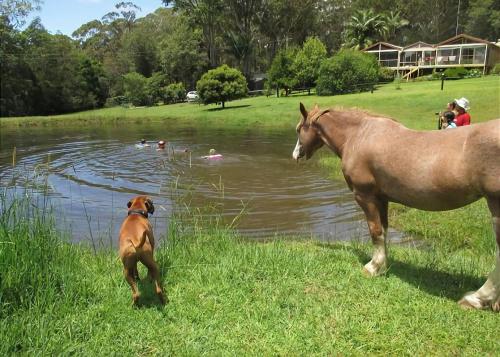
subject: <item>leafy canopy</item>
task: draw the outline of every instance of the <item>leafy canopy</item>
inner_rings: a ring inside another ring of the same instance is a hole
[[[362,91],[372,87],[378,80],[379,69],[379,65],[374,56],[366,53],[354,50],[343,50],[334,56],[324,61],[321,66],[319,77],[317,84],[317,93],[320,95],[328,95]]]
[[[327,57],[327,51],[325,46],[317,37],[309,37],[301,49],[296,55],[294,65],[298,82],[303,86],[310,87],[314,86],[319,74],[319,68],[322,61]]]
[[[196,86],[200,99],[204,104],[217,103],[222,103],[222,107],[225,108],[225,102],[228,101],[238,99],[246,96],[248,91],[246,79],[240,71],[225,65],[223,65],[215,69],[210,70],[201,77]]]

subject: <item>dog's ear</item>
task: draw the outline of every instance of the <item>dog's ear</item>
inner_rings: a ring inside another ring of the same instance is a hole
[[[132,201],[130,201],[127,203],[127,207],[130,208],[132,204]]]
[[[152,200],[148,198],[146,201],[146,206],[148,213],[153,214],[154,214],[154,210],[155,210]]]

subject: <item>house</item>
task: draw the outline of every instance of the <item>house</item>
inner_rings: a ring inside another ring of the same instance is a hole
[[[404,77],[409,78],[413,75],[419,75],[422,73],[428,73],[435,69],[442,70],[452,67],[460,67],[477,68],[486,73],[494,67],[496,63],[500,62],[500,45],[488,41],[464,34],[461,34],[434,45],[420,41],[405,47],[402,47],[384,42],[378,42],[362,50],[365,52],[374,54],[377,58],[381,66],[387,67],[401,73]]]

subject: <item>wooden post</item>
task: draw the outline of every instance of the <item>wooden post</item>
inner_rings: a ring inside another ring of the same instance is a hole
[[[487,58],[488,52],[488,45],[485,45],[485,54],[483,66],[483,75],[485,75],[486,71]],[[473,59],[474,61],[474,58]]]
[[[441,91],[443,91],[444,86],[444,82],[445,78],[444,71],[441,75]]]

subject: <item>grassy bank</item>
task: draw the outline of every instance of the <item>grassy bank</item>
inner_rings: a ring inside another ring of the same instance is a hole
[[[227,109],[221,110],[214,105],[208,106],[187,103],[146,108],[133,108],[129,109],[120,107],[96,110],[58,116],[40,117],[4,118],[0,119],[0,127],[59,125],[84,125],[92,122],[113,124],[131,121],[153,121],[176,120],[180,125],[187,124],[218,126],[225,127],[229,126],[240,127],[257,126],[279,128],[291,128],[298,120],[299,112],[298,107],[301,100],[308,108],[316,103],[322,106],[357,107],[393,117],[412,128],[431,129],[436,128],[435,112],[441,110],[450,100],[464,96],[470,100],[472,108],[471,113],[474,123],[500,117],[499,97],[500,93],[499,85],[500,77],[496,76],[454,81],[447,81],[443,91],[440,90],[440,81],[435,81],[402,83],[399,91],[394,84],[381,85],[373,92],[327,97],[296,95],[287,98],[261,97],[249,98],[228,103]]]
[[[465,354],[496,355],[500,349],[499,315],[490,312],[461,310],[455,303],[466,291],[478,289],[493,266],[494,241],[487,208],[483,201],[459,210],[431,213],[390,205],[390,224],[430,243],[423,250],[391,246],[389,272],[383,277],[368,279],[361,274],[362,265],[369,260],[371,245],[358,242],[347,244],[323,244],[313,241],[298,241],[290,237],[265,243],[248,242],[226,229],[201,223],[192,228],[185,222],[201,222],[203,218],[189,219],[175,217],[170,223],[169,237],[156,232],[163,243],[157,253],[170,303],[164,308],[158,305],[148,282],[141,282],[142,308],[131,308],[130,290],[122,276],[116,252],[100,251],[95,255],[88,247],[66,244],[64,236],[54,228],[50,212],[34,210],[29,200],[20,196],[12,203],[0,199],[0,354],[164,355],[235,354],[266,355],[342,354],[449,355]],[[372,93],[331,97],[251,98],[231,103],[227,110],[213,110],[209,107],[185,104],[139,109],[114,108],[51,118],[22,118],[0,119],[2,128],[48,125],[84,125],[95,122],[179,120],[179,124],[228,126],[233,129],[255,125],[267,128],[292,130],[298,118],[298,103],[360,107],[394,117],[412,128],[433,129],[435,124],[434,112],[451,99],[465,95],[471,100],[473,121],[485,121],[499,116],[498,77],[446,82],[444,92],[439,91],[439,82],[403,83],[401,91],[389,84]],[[340,178],[338,161],[324,149],[318,162],[332,178]]]
[[[323,244],[312,241],[276,241],[265,243],[254,243],[243,240],[223,228],[211,229],[201,224],[187,234],[182,218],[171,221],[170,235],[164,238],[157,255],[170,301],[165,308],[158,305],[150,284],[146,282],[139,284],[143,295],[140,308],[132,308],[129,288],[122,276],[120,263],[115,252],[102,251],[95,255],[88,248],[66,244],[50,223],[24,201],[13,208],[3,206],[0,232],[0,285],[0,354],[13,354],[153,355],[246,354],[252,355],[355,354],[372,353],[398,355],[428,354],[441,355],[472,354],[493,355],[500,349],[498,313],[460,310],[455,302],[464,292],[479,287],[491,266],[491,255],[457,251],[450,254],[437,250],[391,249],[391,265],[387,276],[369,280],[361,272],[362,264],[368,260],[370,246],[363,244]]]

